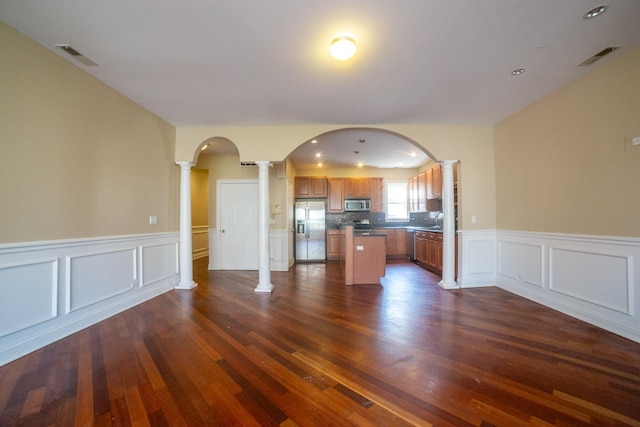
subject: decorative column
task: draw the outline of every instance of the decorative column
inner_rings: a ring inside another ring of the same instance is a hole
[[[195,165],[190,162],[177,162],[181,169],[180,178],[180,236],[179,251],[180,273],[180,280],[175,289],[192,289],[198,285],[193,281],[192,238],[191,203],[191,168]]]
[[[259,282],[254,292],[263,293],[269,293],[273,291],[274,286],[271,282],[270,271],[270,247],[269,224],[269,169],[270,163],[267,161],[256,161],[259,171]]]
[[[442,169],[443,193],[442,197],[443,207],[443,254],[442,279],[438,284],[443,288],[447,289],[458,288],[455,278],[455,220],[454,197],[453,170],[453,165],[457,161],[449,160],[441,161]]]

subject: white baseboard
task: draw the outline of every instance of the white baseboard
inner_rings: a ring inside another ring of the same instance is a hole
[[[4,296],[0,301],[0,365],[4,364],[134,306],[174,288],[179,279],[178,266],[178,233],[162,233],[160,234],[107,237],[46,242],[32,242],[0,245],[0,293]]]

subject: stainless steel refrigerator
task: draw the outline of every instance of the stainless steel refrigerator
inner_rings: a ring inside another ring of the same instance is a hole
[[[297,200],[295,203],[295,232],[296,240],[295,255],[296,261],[322,261],[326,260],[325,212],[325,201],[311,200]]]

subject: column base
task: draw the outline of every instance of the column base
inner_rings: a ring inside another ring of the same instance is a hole
[[[194,281],[190,281],[192,282],[183,283],[181,282],[177,284],[174,288],[175,289],[183,289],[187,290],[192,289],[198,286]]]
[[[273,284],[269,284],[265,286],[260,284],[257,284],[259,285],[255,288],[255,292],[258,293],[271,293],[273,290],[275,286]]]
[[[441,280],[438,284],[440,287],[447,290],[452,289],[460,289],[460,287],[456,281],[446,282],[443,280]]]

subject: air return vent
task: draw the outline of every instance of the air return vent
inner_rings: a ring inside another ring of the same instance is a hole
[[[75,49],[67,44],[56,44],[55,46],[61,49],[66,52],[70,55],[75,59],[85,65],[90,66],[97,66],[98,64]]]
[[[253,167],[257,166],[255,162],[240,162],[240,166],[243,167]]]
[[[608,47],[602,50],[589,58],[588,58],[579,64],[577,65],[582,66],[587,66],[592,64],[607,55],[620,48],[620,46],[611,46],[613,47]]]

